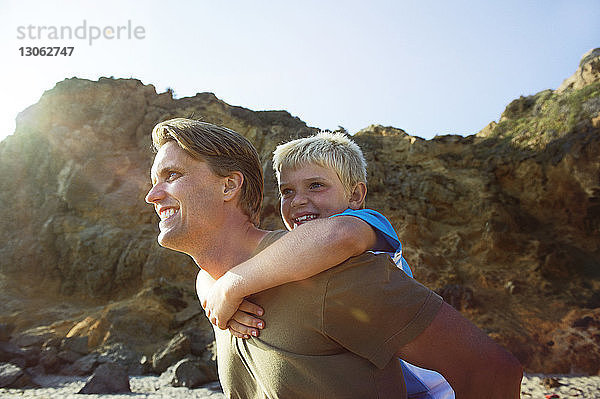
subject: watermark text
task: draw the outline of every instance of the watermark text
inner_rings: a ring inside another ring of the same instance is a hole
[[[88,25],[87,20],[84,19],[81,25],[74,27],[66,25],[62,26],[30,25],[17,27],[17,39],[22,40],[26,39],[35,40],[71,40],[75,39],[82,40],[86,40],[90,46],[97,40],[143,40],[146,36],[146,31],[144,27],[139,25],[134,26],[131,20],[128,20],[126,25],[102,26]]]

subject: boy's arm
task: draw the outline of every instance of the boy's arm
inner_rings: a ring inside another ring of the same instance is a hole
[[[202,269],[199,269],[196,279],[196,285],[195,283],[197,297],[204,308],[204,304],[206,301],[207,294],[215,282],[215,281],[207,272]]]
[[[349,258],[360,254],[374,247],[377,241],[377,235],[370,225],[362,220],[352,216],[338,216],[334,218],[317,219],[299,226],[250,259],[236,266],[223,275],[212,287],[207,295],[205,310],[212,323],[223,329],[227,328],[227,322],[235,312],[245,296],[286,283],[307,278],[335,266]]]

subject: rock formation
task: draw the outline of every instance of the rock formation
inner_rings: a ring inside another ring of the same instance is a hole
[[[558,93],[562,93],[567,90],[580,89],[599,80],[600,78],[600,48],[596,48],[587,52],[587,53],[583,55],[578,68],[574,75],[565,80],[557,90]]]
[[[212,367],[211,331],[194,294],[195,264],[185,256],[160,248],[156,242],[158,218],[142,198],[150,187],[148,173],[152,158],[149,133],[156,122],[175,117],[193,117],[229,127],[247,136],[259,150],[266,178],[266,191],[261,223],[264,228],[282,228],[269,156],[278,143],[317,131],[284,111],[254,111],[229,105],[207,92],[189,98],[173,99],[170,92],[157,94],[153,86],[132,80],[102,78],[96,82],[74,78],[59,83],[18,116],[16,133],[0,143],[0,206],[4,216],[0,222],[0,325],[16,327],[10,334],[14,352],[35,349],[52,372],[91,373],[103,351],[122,344],[128,366],[142,370],[141,357],[159,359],[173,337],[183,342],[173,363],[191,355]],[[473,136],[441,136],[425,141],[394,127],[370,126],[354,136],[364,151],[369,165],[369,207],[383,211],[398,231],[407,259],[418,279],[441,293],[488,334],[511,350],[524,364],[527,372],[600,373],[600,157],[600,49],[586,53],[577,72],[556,91],[548,90],[510,102],[500,119]],[[191,343],[182,332],[197,331]],[[89,351],[83,351],[79,337],[85,337]],[[160,363],[160,373],[170,365]]]

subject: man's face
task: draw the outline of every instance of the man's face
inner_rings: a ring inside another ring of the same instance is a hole
[[[344,211],[349,207],[349,199],[339,178],[334,170],[314,164],[307,164],[293,169],[283,168],[280,174],[279,188],[281,196],[281,213],[286,227],[290,230],[301,224],[317,218],[325,218]]]
[[[222,178],[214,174],[206,163],[195,159],[186,152],[174,141],[169,141],[160,148],[155,158],[151,171],[152,187],[146,196],[146,202],[152,204],[160,218],[158,242],[161,246],[182,252],[189,253],[190,249],[200,250],[202,242],[206,242],[205,238],[218,226],[218,208],[223,191]]]

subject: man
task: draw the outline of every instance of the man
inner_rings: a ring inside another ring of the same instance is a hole
[[[522,369],[516,360],[437,296],[395,267],[388,256],[364,253],[309,279],[269,289],[254,296],[252,300],[266,309],[265,321],[270,327],[262,332],[260,338],[240,339],[216,328],[219,375],[226,395],[233,398],[406,397],[398,356],[416,365],[439,371],[450,382],[458,398],[519,398]],[[262,173],[257,153],[248,141],[233,131],[203,122],[176,119],[158,124],[153,131],[153,142],[157,152],[151,172],[153,186],[145,199],[154,206],[160,218],[158,242],[163,246],[190,255],[199,266],[215,279],[278,239],[290,241],[291,233],[267,232],[257,227],[262,195]]]

